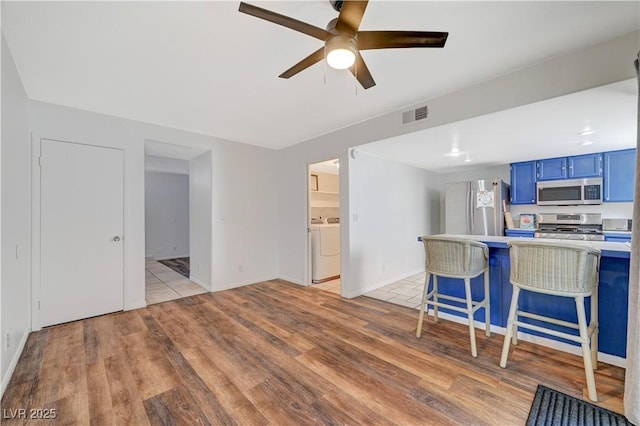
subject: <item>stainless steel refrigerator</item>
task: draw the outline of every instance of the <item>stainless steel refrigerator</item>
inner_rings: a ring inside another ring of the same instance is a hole
[[[445,233],[450,234],[457,234],[499,236],[504,235],[505,222],[504,211],[509,211],[509,186],[500,179],[447,183],[445,187]]]

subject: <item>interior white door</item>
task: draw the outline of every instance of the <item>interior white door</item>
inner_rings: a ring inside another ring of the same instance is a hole
[[[42,139],[41,144],[41,248],[40,320],[42,327],[123,310],[123,208],[124,161],[123,150]]]

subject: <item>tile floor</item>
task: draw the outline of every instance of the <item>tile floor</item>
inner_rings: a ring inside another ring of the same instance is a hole
[[[147,304],[154,304],[207,292],[207,290],[164,265],[151,258],[146,258],[145,263],[146,273],[145,277],[146,289],[146,300]]]
[[[418,309],[420,305],[425,276],[424,272],[388,285],[363,295],[396,304],[413,308]],[[317,284],[312,284],[310,287],[331,292],[339,295],[341,290],[340,283],[340,279],[336,279],[328,282]]]
[[[402,280],[401,280],[365,294],[365,296],[412,308],[419,309],[424,285],[425,273],[423,272]]]
[[[318,284],[312,284],[311,287],[314,288],[334,293],[339,295],[341,290],[340,278],[333,280]]]
[[[207,290],[196,284],[164,265],[150,258],[146,258],[146,300],[149,305],[207,292]],[[412,308],[418,309],[421,301],[425,273],[420,273],[365,294],[365,296]],[[339,295],[341,290],[341,280],[337,279],[318,284],[311,284],[312,288],[331,292]]]

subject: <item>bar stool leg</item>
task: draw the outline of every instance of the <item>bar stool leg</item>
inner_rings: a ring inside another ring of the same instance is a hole
[[[491,337],[490,324],[490,290],[489,288],[490,284],[489,275],[489,271],[487,267],[484,272],[484,285],[485,291],[484,295],[485,299],[485,332],[486,336]]]
[[[473,313],[473,306],[471,296],[470,281],[469,277],[464,278],[465,286],[465,292],[469,325],[470,336],[471,348],[471,352],[473,357],[477,357],[477,352],[476,343],[474,322]]]
[[[586,315],[584,307],[584,296],[576,296],[575,300],[578,319],[578,324],[580,333],[581,343],[583,354],[585,372],[588,392],[588,398],[597,403],[597,396],[595,380],[593,369],[589,339],[586,321]]]
[[[516,314],[517,312],[518,300],[520,289],[519,287],[513,286],[513,291],[512,298],[510,306],[508,319],[500,362],[500,366],[503,368],[506,368],[508,355],[509,351],[510,341],[513,335],[517,334]]]
[[[599,329],[598,306],[598,287],[596,286],[593,290],[591,297],[591,321],[590,328],[593,329],[591,337],[591,352],[593,368],[596,371],[598,367],[598,347]]]
[[[439,296],[438,289],[438,279],[437,275],[433,274],[433,280],[434,308],[433,306],[434,314],[434,321],[438,323],[438,294]]]
[[[421,335],[422,327],[426,301],[428,292],[428,286],[430,277],[430,273],[427,272],[426,274],[423,293],[418,323],[416,335],[418,339]],[[428,312],[428,305],[427,307],[427,314]]]

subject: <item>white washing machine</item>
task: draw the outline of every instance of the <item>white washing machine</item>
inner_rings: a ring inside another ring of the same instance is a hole
[[[312,264],[312,282],[316,284],[335,279],[340,277],[340,223],[329,223],[327,224],[310,224],[311,236]]]

